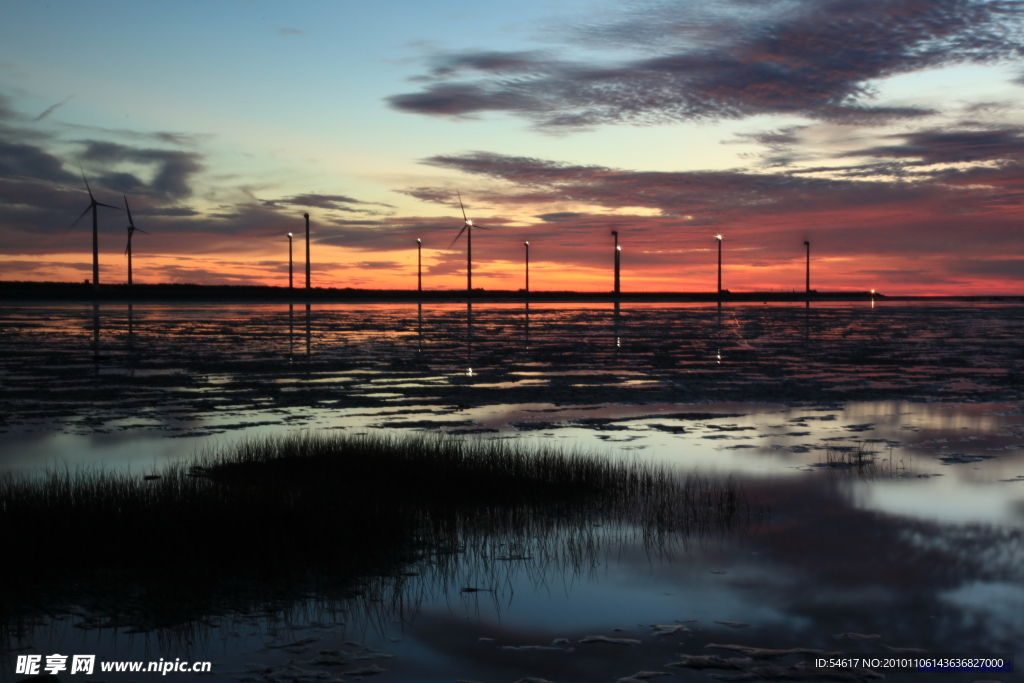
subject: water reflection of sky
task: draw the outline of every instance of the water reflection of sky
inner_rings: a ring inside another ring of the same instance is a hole
[[[92,306],[8,307],[0,311],[0,468],[26,471],[50,464],[94,464],[140,471],[244,435],[285,433],[304,429],[441,431],[468,438],[533,440],[608,454],[665,462],[685,472],[733,476],[772,507],[772,523],[741,538],[676,549],[669,558],[624,545],[583,573],[544,575],[522,567],[498,593],[465,597],[455,585],[420,604],[420,617],[365,636],[397,656],[384,666],[424,681],[535,675],[557,680],[600,680],[664,666],[681,652],[701,653],[708,642],[736,642],[762,647],[850,648],[832,637],[842,632],[880,635],[856,647],[915,647],[951,652],[1012,651],[1024,633],[1024,459],[1024,419],[1018,330],[1024,307],[967,305],[910,306],[885,303],[873,309],[859,305],[710,307],[706,306],[530,306],[460,306],[313,306],[308,320],[303,306],[133,306]],[[503,645],[543,644],[593,633],[642,639],[644,646],[612,655],[602,649],[548,655],[499,649]],[[644,625],[690,619],[693,634],[659,640]],[[868,449],[876,468],[826,466],[856,449]],[[714,621],[749,622],[739,630]]]

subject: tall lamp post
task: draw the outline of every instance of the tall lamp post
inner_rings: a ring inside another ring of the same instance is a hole
[[[525,291],[528,295],[529,291],[529,249],[530,243],[527,241],[524,242],[525,248]]]
[[[293,290],[293,233],[287,233],[289,250],[289,290]]]
[[[418,292],[422,292],[422,240],[418,238],[416,241],[417,243],[417,276]]]
[[[306,273],[305,271],[306,279],[305,286],[308,294],[311,286],[310,267],[310,243],[309,220],[309,214],[304,212],[305,226],[305,236],[306,258]]]
[[[718,243],[718,258],[717,281],[717,290],[720,295],[722,291],[722,235],[718,234],[715,238]]]
[[[809,241],[803,241],[806,248],[806,268],[805,289],[807,294],[810,294],[810,250]]]
[[[614,238],[614,292],[617,296],[620,292],[620,258],[621,248],[618,244],[618,232],[613,230],[611,233]]]

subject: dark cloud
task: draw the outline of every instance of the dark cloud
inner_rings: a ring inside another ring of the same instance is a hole
[[[136,193],[146,191],[147,188],[145,183],[135,175],[130,173],[109,173],[98,176],[97,180],[99,184],[108,189],[123,194]]]
[[[844,156],[860,156],[889,157],[901,159],[915,159],[924,164],[955,163],[973,163],[995,160],[1009,160],[1024,161],[1024,129],[1017,126],[990,130],[957,130],[951,131],[929,130],[890,136],[904,140],[902,144],[879,146],[848,153]]]
[[[197,153],[147,148],[136,148],[116,143],[97,141],[86,141],[86,149],[82,155],[82,159],[105,164],[128,162],[157,167],[153,177],[148,186],[140,183],[140,187],[146,187],[156,195],[169,200],[184,198],[193,194],[189,182],[190,178],[204,168],[200,163],[201,156]]]
[[[11,99],[2,93],[0,93],[0,121],[7,120],[12,120],[20,118],[14,111],[11,106]]]
[[[270,207],[276,207],[284,205],[356,212],[368,212],[367,209],[353,207],[352,205],[373,206],[382,206],[392,208],[391,205],[381,203],[361,201],[344,195],[330,195],[309,193],[285,198],[263,201],[263,205]]]
[[[187,217],[200,215],[200,213],[189,207],[159,207],[140,210],[133,210],[134,215],[166,216],[171,217]]]
[[[583,202],[609,208],[638,207],[658,209],[667,215],[685,215],[701,211],[716,213],[719,218],[755,207],[765,211],[774,205],[825,201],[834,202],[845,193],[844,203],[860,201],[858,196],[870,190],[883,195],[892,193],[889,184],[856,183],[852,181],[797,177],[793,175],[744,173],[736,171],[654,172],[631,171],[591,165],[585,166],[559,163],[538,159],[478,152],[459,156],[437,156],[424,160],[427,164],[508,181],[518,186],[515,190],[482,196],[485,201],[525,204],[540,202]],[[430,192],[419,188],[419,195],[431,196]]]
[[[62,162],[39,146],[21,143],[13,143],[0,139],[0,177],[21,178],[31,178],[66,184],[81,182],[79,177],[64,170]]]
[[[376,220],[348,220],[329,218],[328,221],[332,224],[342,226],[376,226],[383,225],[382,221]]]
[[[541,214],[536,217],[546,222],[563,222],[572,219],[580,218],[583,214],[575,212],[555,212],[551,213]]]
[[[363,261],[341,266],[343,268],[353,268],[359,270],[387,270],[404,269],[408,267],[408,264],[402,264],[392,261]]]
[[[90,125],[77,124],[63,121],[58,124],[60,128],[118,139],[144,142],[150,144],[157,142],[183,146],[196,146],[213,137],[208,134],[188,134],[165,131],[147,132],[121,128],[106,128]]]
[[[456,193],[450,190],[431,187],[418,187],[414,188],[409,188],[399,191],[422,201],[447,205],[457,204]],[[428,159],[427,163],[431,163]]]
[[[413,113],[462,116],[487,111],[508,111],[535,116],[541,113],[543,105],[538,99],[525,93],[517,93],[511,90],[503,91],[470,84],[444,84],[431,86],[425,92],[398,95],[388,98],[388,102],[393,108]]]
[[[535,52],[493,52],[468,52],[456,54],[445,54],[435,55],[429,60],[431,64],[430,75],[420,80],[428,80],[452,77],[467,72],[473,73],[502,74],[529,73],[533,74],[550,69],[550,59],[545,53]]]
[[[602,267],[607,258],[608,231],[618,229],[628,267],[651,269],[706,262],[714,244],[711,237],[720,231],[726,234],[726,250],[735,261],[753,267],[773,267],[802,256],[802,240],[811,239],[817,254],[909,258],[908,254],[930,259],[922,267],[935,269],[935,277],[911,279],[941,284],[949,259],[975,260],[984,272],[983,262],[992,254],[1024,249],[1024,236],[1017,226],[1020,203],[1024,202],[1024,165],[944,170],[907,181],[897,178],[805,177],[799,174],[726,171],[648,172],[552,162],[539,159],[476,153],[457,156],[440,156],[425,160],[429,164],[505,181],[498,189],[474,191],[468,200],[512,207],[577,203],[615,212],[557,212],[557,222],[540,213],[543,224],[504,234],[486,233],[488,241],[505,241],[504,253],[510,253],[514,237],[536,240],[550,261]],[[444,189],[417,188],[423,196],[443,196]],[[654,215],[633,211],[633,207],[658,212]],[[1012,268],[998,271],[1011,276]]]
[[[736,135],[734,140],[724,141],[723,144],[757,144],[763,146],[768,150],[757,155],[762,159],[762,165],[769,167],[789,166],[801,155],[796,151],[801,141],[801,134],[808,126],[789,126],[779,129],[749,133],[741,133]]]
[[[579,128],[608,123],[648,124],[688,120],[714,120],[783,113],[848,124],[874,124],[929,115],[934,111],[925,108],[872,106],[872,84],[887,77],[945,65],[1019,59],[1022,54],[1021,29],[1024,6],[1002,0],[765,0],[754,13],[748,0],[724,0],[711,6],[691,0],[677,0],[625,20],[567,36],[600,47],[612,46],[654,55],[605,65],[548,58],[533,53],[480,51],[432,58],[427,80],[435,81],[419,92],[389,97],[391,107],[413,113],[455,116],[500,110],[525,117],[544,129]]]

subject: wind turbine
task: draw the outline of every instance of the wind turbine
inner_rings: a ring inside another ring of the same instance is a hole
[[[132,250],[131,252],[132,237],[133,233],[137,231],[146,234],[150,233],[135,227],[133,221],[128,204],[126,196],[124,194],[125,208],[127,213],[129,224],[127,228],[128,237],[126,250],[125,252],[128,258],[128,285],[132,286]]]
[[[80,160],[79,163],[83,179],[90,197],[90,204],[71,225],[66,232],[69,232],[91,209],[92,213],[93,256],[93,287],[94,291],[99,291],[98,238],[97,215],[97,207],[100,206],[119,210],[119,208],[106,204],[97,201],[93,195],[90,187],[84,173]]]
[[[464,225],[449,247],[450,249],[464,232],[467,234],[467,295],[471,295],[472,291],[472,229],[475,227],[481,229],[489,229],[478,225],[474,225],[472,221],[467,218],[464,206],[461,200],[461,195],[457,189],[457,193],[464,220]]]

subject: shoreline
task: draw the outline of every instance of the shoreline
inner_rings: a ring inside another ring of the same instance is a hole
[[[124,303],[289,303],[293,304],[336,303],[524,303],[754,303],[869,302],[873,300],[892,302],[1024,302],[1024,295],[894,296],[866,291],[813,291],[675,292],[580,292],[568,291],[474,290],[470,296],[463,290],[397,290],[334,288],[290,289],[285,287],[238,285],[159,284],[103,284],[97,293],[89,283],[25,282],[0,281],[0,302],[7,303],[74,301]]]

